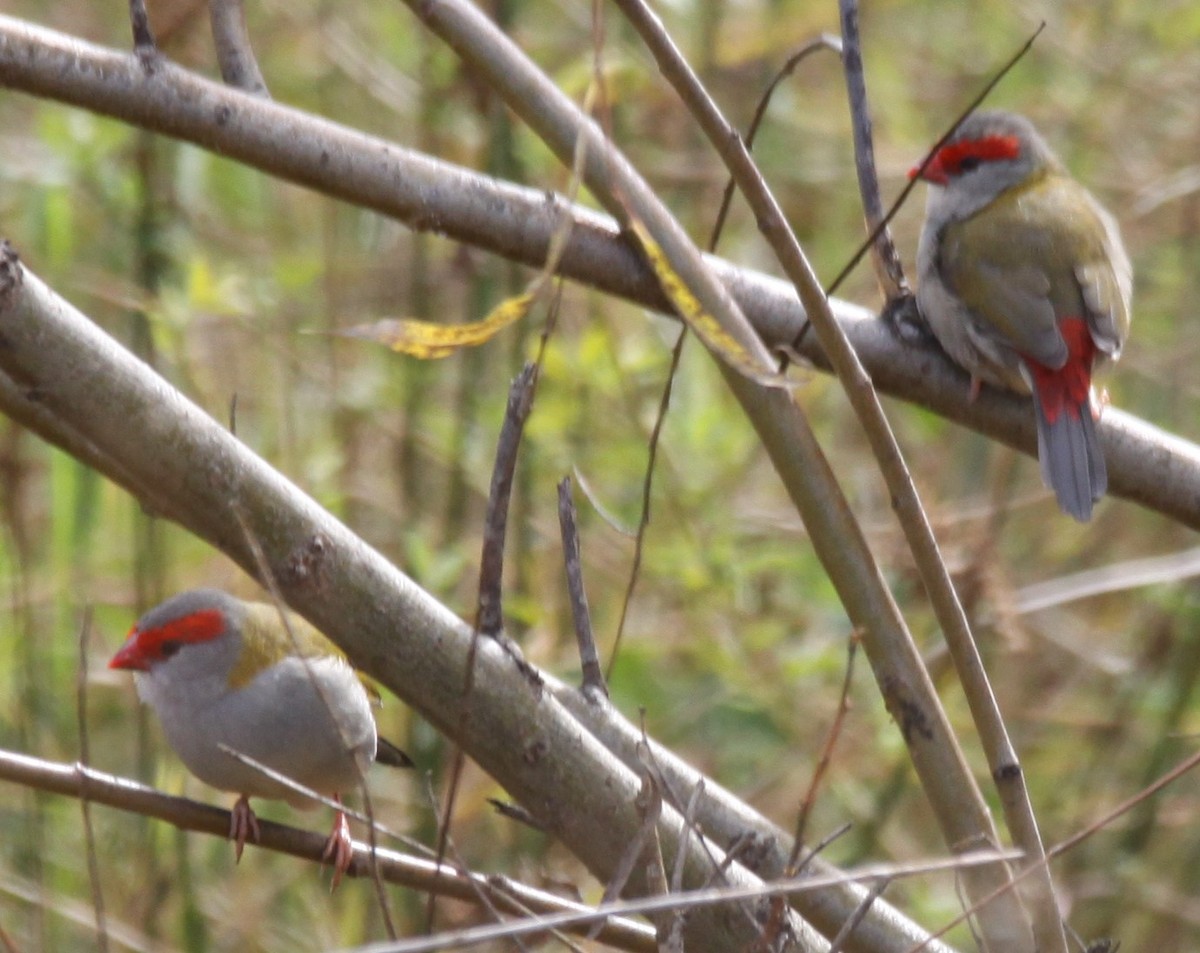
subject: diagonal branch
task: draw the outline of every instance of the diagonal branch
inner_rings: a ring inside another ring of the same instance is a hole
[[[185,830],[226,838],[229,831],[229,811],[181,797],[170,795],[129,780],[91,769],[84,764],[64,765],[0,749],[0,780],[158,819]],[[378,849],[379,876],[391,883],[479,904],[481,896],[510,914],[586,912],[586,907],[504,877],[457,871],[450,866],[390,850]],[[321,864],[326,843],[325,835],[260,819],[261,836],[255,847],[280,852]],[[638,923],[610,916],[601,929],[599,938],[619,948],[649,953],[655,949],[652,931]],[[348,877],[371,876],[371,847],[356,843],[353,862],[347,872]]]
[[[214,83],[164,61],[148,80],[137,58],[0,14],[0,85],[81,107],[193,143],[266,172],[402,221],[415,230],[437,232],[540,270],[565,219],[573,223],[559,267],[561,275],[657,310],[670,309],[654,278],[611,219],[570,204],[547,191],[520,187],[443,162],[285,106]],[[968,378],[936,349],[900,343],[871,311],[834,299],[833,311],[877,390],[922,406],[1032,456],[1036,454],[1036,436],[1026,400],[987,389],[975,402],[967,402]],[[1200,529],[1200,447],[1110,407],[1099,426],[1110,471],[1110,493],[1148,507],[1191,528]],[[706,259],[769,347],[793,341],[804,325],[805,314],[789,284],[717,259]],[[830,364],[814,335],[806,335],[798,351],[822,370]]]
[[[635,803],[638,775],[613,755],[542,686],[529,680],[509,653],[491,639],[477,640],[469,702],[480,717],[461,719],[472,632],[463,622],[148,368],[47,288],[5,246],[0,277],[0,410],[56,443],[105,448],[94,459],[127,461],[107,471],[156,515],[174,521],[222,551],[253,577],[260,578],[260,564],[246,539],[255,539],[284,600],[344,649],[354,664],[399,696],[457,743],[603,881],[611,875],[641,822]],[[658,835],[671,858],[684,845],[688,883],[703,882],[720,847],[685,836],[680,813],[664,805]],[[755,939],[743,921],[727,922],[716,912],[698,911],[688,925],[697,951],[739,948]],[[792,917],[800,950],[820,951],[823,941],[810,926]],[[731,863],[725,873],[732,883],[759,883],[745,867]],[[635,871],[631,889],[641,892],[643,871]]]
[[[718,365],[728,386],[758,434],[783,485],[804,522],[810,540],[864,646],[886,706],[900,728],[911,759],[947,845],[957,853],[997,843],[991,817],[912,638],[858,524],[801,407],[791,393],[758,384],[730,368],[718,355]],[[765,350],[736,307],[729,308],[681,227],[629,162],[588,118],[469,0],[406,1],[416,14],[486,80],[565,164],[570,163],[578,141],[587,144],[581,179],[608,210],[643,223],[685,284],[726,333],[761,363]],[[622,0],[622,10],[638,28],[664,69],[671,68],[673,81],[697,93],[688,99],[754,208],[759,224],[797,288],[862,420],[885,473],[897,507],[908,512],[905,529],[925,516],[869,379],[833,317],[824,294],[769,192],[749,189],[750,179],[761,181],[742,143],[704,94],[650,10],[635,0]],[[979,914],[989,949],[1019,948],[1031,938],[1018,897],[1005,893]],[[963,871],[964,882],[972,899],[991,895],[1010,880],[1007,868],[1000,864]],[[924,540],[933,540],[926,523]]]

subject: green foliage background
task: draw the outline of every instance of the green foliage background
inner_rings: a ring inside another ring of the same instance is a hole
[[[472,613],[482,509],[508,381],[535,346],[542,313],[479,350],[428,366],[323,332],[387,316],[476,320],[527,279],[517,267],[276,181],[195,148],[158,139],[79,111],[0,90],[0,224],[31,268],[223,421],[236,394],[238,435],[450,606]],[[883,191],[896,195],[909,165],[1043,19],[1046,31],[989,102],[1026,112],[1120,220],[1136,267],[1135,322],[1127,354],[1107,382],[1113,403],[1187,439],[1198,436],[1193,323],[1200,278],[1200,5],[1184,2],[879,2],[864,4],[862,23]],[[1185,579],[1103,594],[1026,614],[1019,609],[1023,587],[1195,545],[1194,533],[1114,499],[1085,527],[1058,515],[1031,462],[906,404],[888,408],[972,615],[1049,844],[1069,836],[1195,748],[1200,596]],[[688,345],[664,435],[644,566],[611,688],[627,715],[644,707],[649,731],[788,827],[837,704],[849,626],[762,452],[705,354]],[[77,638],[85,605],[94,606],[86,681],[90,755],[95,766],[208,800],[221,798],[186,776],[124,679],[102,667],[138,611],[177,589],[205,583],[254,592],[230,564],[58,452],[0,419],[0,746],[54,760],[78,759]],[[562,576],[553,484],[573,469],[620,526],[637,526],[647,443],[677,326],[585,288],[569,287],[524,447],[507,574],[513,630],[536,663],[570,678],[577,665]],[[248,10],[257,53],[275,98],[456,162],[544,188],[565,188],[565,172],[401,5],[264,1]],[[97,808],[95,836],[109,917],[172,949],[324,949],[381,936],[369,886],[348,883],[333,898],[310,867],[251,849],[235,871],[228,845]],[[1133,951],[1200,947],[1200,780],[1189,776],[1055,864],[1063,907],[1083,936],[1116,935]],[[755,152],[821,277],[832,279],[863,237],[839,63],[825,54],[805,62],[774,100]],[[942,846],[865,665],[858,666],[849,717],[810,830],[819,836],[852,823],[827,853],[837,863],[941,854]],[[93,946],[79,804],[0,785],[0,925],[22,951]],[[708,235],[726,177],[628,29],[607,9],[606,75],[614,136],[700,241]],[[743,126],[772,73],[801,42],[838,26],[834,2],[676,0],[659,11],[728,114]],[[931,658],[969,755],[979,761],[968,718],[870,456],[835,382],[814,373],[803,381],[803,399],[914,629]],[[484,799],[502,792],[472,772],[459,803],[455,840],[470,865],[599,890],[561,849],[492,815]],[[590,78],[590,6],[504,1],[493,13],[570,94],[581,96]],[[579,496],[590,601],[602,647],[611,647],[633,545]],[[111,46],[128,46],[123,3],[6,1],[6,12]],[[213,75],[206,6],[197,0],[151,5],[169,57]],[[389,825],[428,839],[433,821],[422,783],[375,772],[375,808]],[[887,896],[930,927],[957,912],[954,884],[946,878],[894,885]],[[381,720],[440,781],[444,743],[390,699]],[[776,271],[746,209],[737,202],[720,251],[744,266]],[[913,201],[896,220],[895,240],[911,264],[922,209]],[[868,267],[859,268],[840,294],[874,308],[881,303]],[[400,897],[411,925],[420,923],[420,898]],[[280,807],[263,814],[308,823]],[[469,915],[446,904],[446,923]]]

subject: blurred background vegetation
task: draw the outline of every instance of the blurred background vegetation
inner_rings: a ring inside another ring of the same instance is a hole
[[[481,516],[507,383],[537,342],[540,313],[481,349],[428,365],[322,332],[387,316],[476,320],[527,280],[520,268],[276,181],[210,154],[57,105],[0,90],[0,224],[30,267],[222,421],[236,394],[238,435],[452,608],[473,612]],[[1032,462],[907,404],[887,405],[973,619],[1049,845],[1074,833],[1195,748],[1200,592],[1184,578],[1121,591],[1127,560],[1189,551],[1195,534],[1123,501],[1108,499],[1086,527],[1059,515]],[[966,4],[953,0],[879,0],[861,13],[884,197],[898,193],[906,170],[1041,20],[1047,30],[988,102],[1030,114],[1070,166],[1119,217],[1135,266],[1135,319],[1129,348],[1107,384],[1113,403],[1187,439],[1197,437],[1199,393],[1189,326],[1200,288],[1200,4],[1084,0]],[[663,440],[646,556],[611,689],[626,715],[644,708],[649,731],[788,827],[837,704],[849,626],[757,441],[705,354],[688,344]],[[70,763],[80,755],[74,691],[82,611],[94,606],[87,676],[91,760],[97,767],[221,804],[228,800],[187,777],[125,679],[102,667],[139,611],[177,589],[208,583],[254,594],[234,566],[62,454],[0,419],[0,746]],[[564,594],[553,484],[573,469],[619,526],[636,527],[649,436],[677,329],[673,322],[583,288],[569,287],[524,446],[507,574],[513,631],[535,663],[570,678],[578,666]],[[400,4],[254,0],[247,11],[260,63],[275,98],[462,164],[544,188],[564,188],[565,172]],[[93,815],[108,914],[154,943],[193,950],[322,949],[381,936],[369,885],[348,883],[333,897],[311,867],[251,849],[235,871],[229,844],[98,808]],[[1187,777],[1055,863],[1063,909],[1083,936],[1115,935],[1132,951],[1200,949],[1200,778]],[[755,152],[820,275],[830,281],[863,237],[840,65],[827,53],[806,61],[775,97]],[[816,837],[852,823],[826,854],[839,864],[940,854],[944,850],[865,664],[855,671],[851,712],[811,826]],[[0,926],[21,951],[93,947],[78,803],[0,785]],[[726,177],[630,32],[609,10],[605,59],[614,136],[699,240],[707,237]],[[733,121],[745,125],[768,78],[799,44],[838,25],[834,0],[674,0],[658,10]],[[803,377],[802,396],[918,639],[938,667],[941,645],[866,446],[834,381],[814,373]],[[469,771],[454,822],[457,847],[472,867],[599,892],[563,849],[490,813],[495,784]],[[502,0],[491,11],[570,94],[581,96],[589,79],[590,5]],[[580,498],[588,591],[602,650],[611,646],[631,561],[632,541]],[[130,45],[124,2],[5,0],[5,12],[115,47]],[[203,0],[150,3],[159,41],[171,59],[215,76]],[[432,813],[422,784],[375,772],[374,807],[387,825],[429,838]],[[952,880],[896,883],[887,896],[928,927],[958,911]],[[441,781],[443,741],[390,698],[380,720]],[[742,265],[777,272],[744,207],[736,203],[720,252]],[[935,667],[968,753],[985,779],[962,697],[950,673]],[[1113,590],[1071,601],[1072,574],[1113,565]],[[898,216],[894,235],[911,267],[921,215],[919,196]],[[881,303],[869,269],[861,266],[840,294],[875,309]],[[1027,587],[1057,581],[1064,602],[1028,612]],[[263,815],[323,827],[326,822],[263,805]],[[420,923],[421,898],[401,897],[412,923]],[[444,922],[468,916],[447,903]]]

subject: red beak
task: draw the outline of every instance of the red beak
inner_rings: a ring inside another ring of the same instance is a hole
[[[934,156],[925,166],[923,172],[920,164],[912,167],[907,174],[909,179],[921,178],[930,183],[940,185],[944,185],[948,182],[948,178],[937,156]]]
[[[149,671],[149,661],[139,647],[136,626],[129,634],[126,641],[108,663],[109,669],[121,669],[139,671]]]

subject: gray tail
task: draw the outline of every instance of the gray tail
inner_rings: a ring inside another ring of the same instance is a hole
[[[375,762],[397,768],[410,768],[414,766],[412,759],[401,749],[383,737],[378,737]]]
[[[1036,395],[1034,399],[1037,417],[1038,452],[1043,480],[1055,492],[1060,508],[1080,522],[1090,520],[1094,502],[1100,499],[1107,490],[1107,472],[1089,400],[1076,408],[1064,408],[1052,424],[1047,418]],[[1078,410],[1078,416],[1073,416],[1070,410]]]

